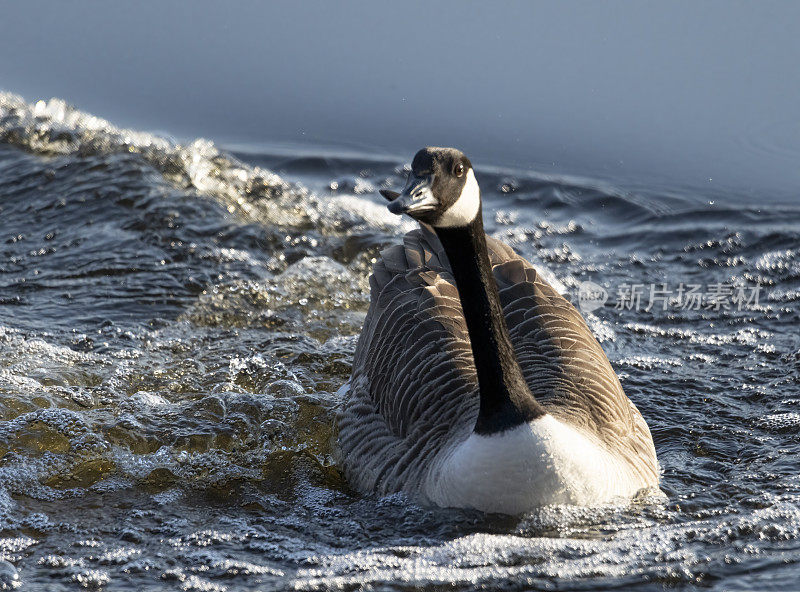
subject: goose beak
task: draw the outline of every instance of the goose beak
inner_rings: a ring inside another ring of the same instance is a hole
[[[439,201],[433,194],[431,190],[434,179],[434,175],[416,176],[412,174],[406,186],[400,194],[388,204],[389,211],[395,214],[407,214],[413,216],[434,210],[439,205]]]

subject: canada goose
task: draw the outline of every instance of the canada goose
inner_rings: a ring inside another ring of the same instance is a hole
[[[538,275],[532,265],[503,243],[485,235],[479,189],[469,158],[453,148],[424,148],[415,155],[407,184],[402,193],[382,191],[391,212],[415,217],[422,228],[406,233],[402,244],[384,250],[370,277],[371,303],[355,353],[352,377],[342,390],[344,399],[339,418],[339,438],[346,477],[357,490],[384,494],[403,491],[424,503],[514,514],[547,504],[593,505],[635,495],[639,490],[658,487],[659,470],[653,442],[646,422],[624,392],[604,352],[575,308]]]

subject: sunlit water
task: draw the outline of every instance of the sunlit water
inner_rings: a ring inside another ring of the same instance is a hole
[[[624,192],[606,183],[479,168],[488,231],[511,244],[575,297],[580,282],[590,280],[606,288],[610,300],[586,318],[653,432],[668,499],[594,510],[553,506],[520,518],[422,507],[400,496],[362,497],[348,489],[337,464],[335,438],[336,391],[346,379],[368,300],[368,273],[374,256],[414,226],[389,214],[374,191],[403,183],[403,163],[370,159],[224,152],[205,140],[183,145],[109,124],[57,101],[34,104],[0,94],[0,555],[0,586],[55,590],[85,588],[219,590],[268,589],[522,589],[683,588],[699,584],[712,590],[789,589],[800,579],[800,303],[800,206],[770,204],[767,196],[755,196],[750,204],[698,195]],[[758,305],[696,310],[658,303],[646,311],[651,283],[761,287]],[[616,306],[624,284],[645,286],[640,308]]]

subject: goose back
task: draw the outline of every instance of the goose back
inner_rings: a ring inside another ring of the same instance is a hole
[[[434,233],[422,228],[406,234],[402,244],[386,249],[374,266],[370,280],[371,303],[355,353],[349,389],[339,415],[340,444],[349,481],[359,490],[386,493],[402,490],[415,494],[439,454],[469,437],[478,415],[479,400],[477,378],[466,324],[446,254]],[[657,482],[658,468],[649,429],[639,412],[626,396],[601,347],[576,309],[535,272],[535,268],[503,243],[487,236],[489,255],[514,349],[531,392],[550,414],[603,444],[614,454],[627,461],[645,482]]]

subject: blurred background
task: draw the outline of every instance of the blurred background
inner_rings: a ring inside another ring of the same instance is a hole
[[[377,153],[408,158],[420,145],[455,145],[481,163],[611,179],[620,184],[727,194],[726,199],[769,195],[770,201],[794,198],[800,185],[800,78],[798,74],[800,4],[789,2],[515,2],[409,1],[401,3],[349,2],[196,2],[21,2],[4,4],[0,25],[0,87],[33,100],[55,96],[120,125],[166,133],[178,138],[206,137],[238,150]]]

